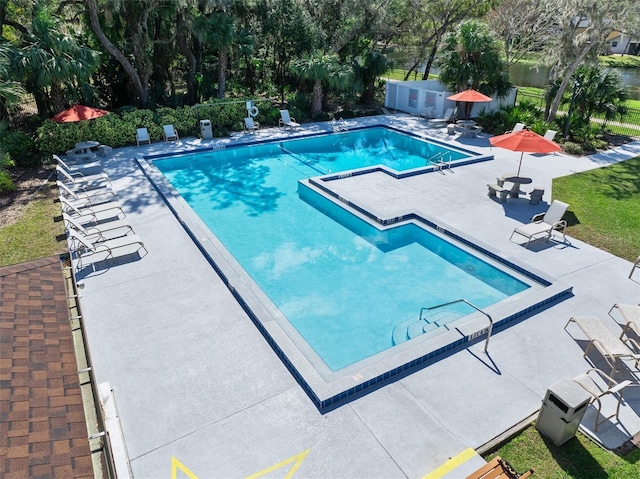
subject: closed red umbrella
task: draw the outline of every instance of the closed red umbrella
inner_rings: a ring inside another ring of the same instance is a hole
[[[108,111],[77,104],[55,115],[51,120],[55,122],[74,122],[92,119],[101,117],[109,113]]]
[[[489,140],[491,145],[507,149],[513,151],[521,152],[521,156],[517,176],[519,176],[520,169],[524,152],[533,153],[548,153],[560,151],[562,149],[558,144],[543,137],[532,131],[524,129],[519,131],[508,133],[490,138]]]

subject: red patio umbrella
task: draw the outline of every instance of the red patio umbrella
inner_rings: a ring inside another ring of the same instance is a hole
[[[77,104],[55,115],[51,120],[55,122],[74,122],[98,118],[109,113],[108,111]]]
[[[481,93],[474,89],[470,88],[466,90],[449,96],[448,95],[447,99],[459,102],[473,103],[476,102],[488,102],[492,100],[492,98]],[[466,110],[466,114],[467,120],[469,116],[471,108],[467,106]]]
[[[489,140],[491,145],[507,149],[512,151],[521,152],[521,156],[517,176],[519,176],[520,169],[524,152],[535,153],[549,153],[559,151],[562,149],[558,144],[545,138],[530,130],[524,129],[519,131],[508,133],[490,138]]]

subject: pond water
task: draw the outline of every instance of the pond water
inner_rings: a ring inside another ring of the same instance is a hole
[[[526,64],[515,64],[510,67],[509,74],[510,81],[514,84],[520,86],[528,86],[541,88],[545,86],[548,80],[550,67],[537,67]],[[640,68],[612,68],[613,71],[617,71],[620,75],[624,84],[626,85],[630,98],[640,100]]]

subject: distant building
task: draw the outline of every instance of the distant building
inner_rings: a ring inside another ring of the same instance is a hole
[[[615,54],[640,55],[640,39],[634,39],[621,32],[615,31],[608,36],[607,41],[611,53]]]

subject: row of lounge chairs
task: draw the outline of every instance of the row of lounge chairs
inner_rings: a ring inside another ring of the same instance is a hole
[[[70,251],[76,261],[76,269],[81,270],[88,264],[92,264],[95,270],[96,265],[127,255],[138,254],[142,250],[147,254],[143,241],[136,235],[132,227],[125,221],[126,215],[113,189],[109,178],[99,163],[80,165],[70,165],[55,154],[57,164],[56,168],[58,177],[57,181],[62,209],[62,214]]]
[[[301,125],[295,119],[291,117],[288,110],[280,110],[279,128],[292,129],[299,128]],[[138,127],[136,133],[136,142],[138,146],[145,143],[151,144],[151,140],[148,129],[145,127]],[[163,126],[163,135],[164,141],[176,141],[180,139],[177,131],[172,124]],[[257,132],[260,128],[260,124],[252,117],[245,117],[243,125],[243,130],[249,132]]]

